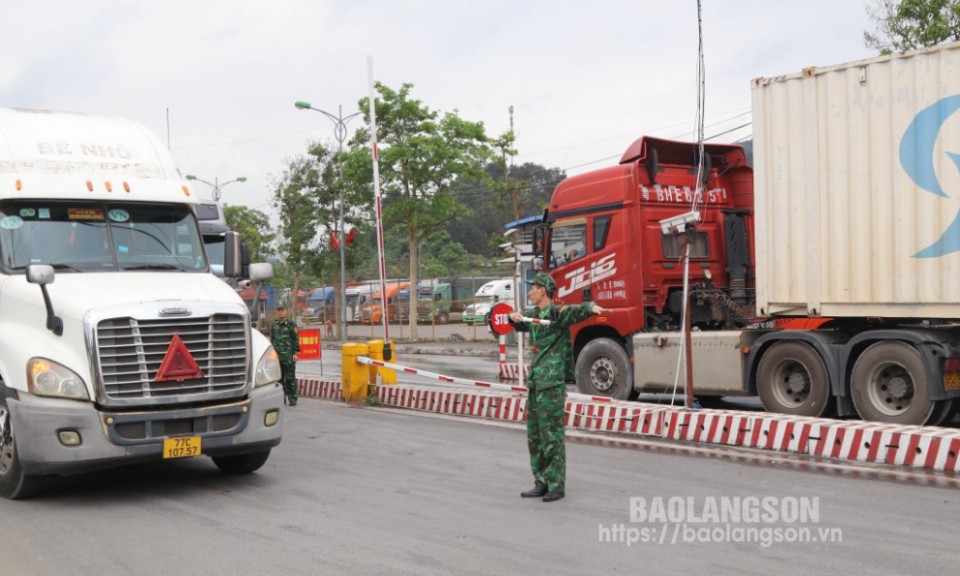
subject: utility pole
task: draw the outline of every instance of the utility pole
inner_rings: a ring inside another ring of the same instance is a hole
[[[342,104],[339,108],[336,116],[328,112],[311,106],[309,102],[297,101],[294,106],[298,109],[309,109],[322,113],[334,123],[334,136],[338,143],[338,166],[339,208],[338,222],[340,266],[340,330],[341,342],[346,342],[347,336],[345,278],[345,262],[346,236],[344,228],[344,200],[342,162],[343,143],[347,135],[346,123],[361,113],[357,112],[344,117],[342,113]]]

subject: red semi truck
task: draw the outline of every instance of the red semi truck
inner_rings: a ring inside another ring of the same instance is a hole
[[[557,298],[563,304],[595,299],[614,312],[577,325],[572,331],[577,383],[582,392],[626,398],[638,392],[665,392],[674,389],[678,374],[684,266],[680,257],[684,242],[690,243],[690,309],[694,389],[697,397],[759,395],[767,410],[798,415],[859,415],[865,419],[906,424],[941,424],[954,415],[960,398],[960,225],[955,198],[960,195],[960,74],[942,72],[960,69],[960,42],[931,49],[753,81],[755,172],[739,145],[706,144],[703,149],[702,198],[695,206],[700,150],[696,144],[644,137],[631,144],[617,165],[569,178],[558,185],[534,238],[537,255],[558,283]]]

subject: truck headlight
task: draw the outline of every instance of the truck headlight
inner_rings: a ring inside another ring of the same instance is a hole
[[[82,400],[90,400],[87,390],[80,376],[71,370],[55,362],[42,358],[33,358],[28,361],[27,370],[28,389],[33,394],[42,396],[59,397]]]
[[[279,381],[281,378],[281,369],[278,355],[274,348],[270,346],[260,359],[257,365],[255,376],[255,387],[266,385]]]

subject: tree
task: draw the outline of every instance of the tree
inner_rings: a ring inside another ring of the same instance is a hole
[[[301,276],[317,251],[312,247],[317,234],[317,224],[326,214],[320,199],[329,195],[335,175],[331,162],[333,157],[331,151],[321,144],[314,142],[309,144],[307,154],[291,158],[280,179],[275,186],[273,204],[279,215],[279,251],[291,280],[293,301],[289,303],[296,311],[296,296],[299,290]],[[330,242],[328,238],[320,243]]]
[[[935,45],[948,40],[960,40],[960,0],[872,0],[872,6],[868,5],[866,9],[869,17],[876,25],[875,31],[864,31],[865,44],[868,48],[877,49],[882,54],[906,51]]]
[[[251,262],[261,262],[266,260],[266,252],[268,245],[275,239],[275,234],[270,232],[269,218],[263,212],[243,206],[224,206],[224,214],[227,225],[230,229],[239,233],[249,249]]]
[[[411,284],[416,287],[418,279],[419,244],[445,229],[450,222],[462,217],[465,209],[450,192],[461,178],[483,178],[482,167],[492,153],[482,123],[463,120],[455,112],[440,114],[409,95],[414,85],[406,83],[397,91],[377,82],[376,91],[377,138],[382,191],[389,201],[384,201],[384,225],[396,225],[405,231],[409,255],[409,273]],[[369,151],[369,99],[364,97],[357,105],[364,112],[367,128],[358,131],[351,142],[352,147]],[[411,314],[410,323],[411,337],[417,338],[416,316]]]
[[[454,192],[458,199],[472,211],[474,217],[446,227],[453,240],[462,244],[468,252],[493,257],[501,256],[499,245],[505,241],[502,237],[505,223],[522,218],[540,214],[548,205],[550,197],[555,187],[565,176],[559,168],[547,168],[533,162],[510,167],[509,192],[502,184],[505,172],[503,162],[492,162],[487,165],[487,178],[477,182],[466,182]]]

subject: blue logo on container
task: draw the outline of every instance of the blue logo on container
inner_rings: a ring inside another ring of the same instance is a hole
[[[943,99],[919,112],[906,130],[900,144],[900,163],[909,177],[919,187],[943,198],[949,198],[942,188],[934,169],[934,150],[941,127],[951,115],[960,108],[960,95],[954,95]],[[960,250],[960,211],[954,220],[937,241],[913,255],[917,258],[931,258],[940,257]],[[946,153],[960,171],[960,154],[953,152]]]

